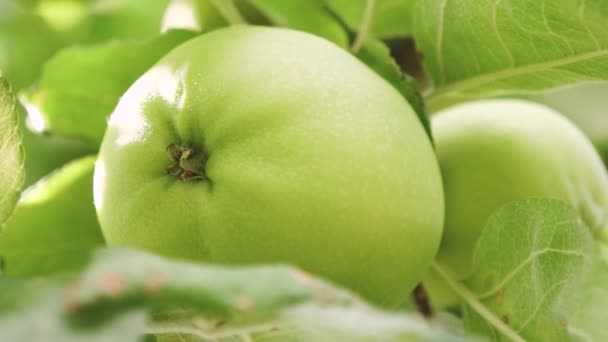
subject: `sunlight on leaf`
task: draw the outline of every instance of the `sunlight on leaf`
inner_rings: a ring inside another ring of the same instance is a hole
[[[434,84],[434,90],[428,94],[429,106],[434,109],[442,108],[453,103],[483,97],[538,91],[576,82],[608,79],[608,28],[605,24],[608,20],[608,3],[604,0],[555,1],[543,0],[482,0],[430,0],[417,2],[414,28],[417,45],[423,52],[425,65]]]

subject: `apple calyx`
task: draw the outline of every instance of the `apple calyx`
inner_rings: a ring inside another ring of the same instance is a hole
[[[165,148],[168,154],[173,163],[166,168],[166,172],[170,175],[174,176],[183,181],[196,180],[204,180],[208,179],[206,174],[205,167],[208,158],[207,154],[202,151],[197,151],[193,148],[188,146],[181,146],[174,144],[170,144]]]

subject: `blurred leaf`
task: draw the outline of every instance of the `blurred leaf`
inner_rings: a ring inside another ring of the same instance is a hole
[[[271,25],[271,24],[264,14],[257,9],[254,5],[250,3],[250,0],[233,0],[236,7],[242,17],[246,23],[254,25]],[[226,1],[224,0],[214,0],[216,1]],[[213,0],[207,0],[212,2]]]
[[[608,1],[602,0],[575,1],[567,0],[552,1],[518,0],[489,1],[465,0],[457,1],[430,0],[417,2],[414,24],[416,43],[424,55],[425,66],[434,84],[434,89],[428,96],[429,108],[436,109],[458,102],[483,97],[538,91],[577,82],[608,79]]]
[[[0,74],[0,229],[13,211],[19,197],[24,177],[24,159],[23,150],[21,144],[21,136],[18,129],[18,113],[16,109],[16,101],[8,83]]]
[[[493,336],[498,340],[510,340],[512,336],[507,336],[492,323],[491,319],[501,322],[516,336],[533,341],[561,341],[568,340],[567,321],[582,285],[590,269],[593,246],[593,239],[590,231],[579,217],[577,211],[561,201],[546,199],[532,199],[510,203],[498,210],[490,217],[475,248],[473,272],[465,283],[476,298],[493,316],[484,315],[470,305],[465,305],[464,312],[465,329],[488,336]]]
[[[60,33],[65,40],[72,44],[94,44],[116,39],[142,40],[151,39],[160,34],[163,15],[170,0],[38,0],[36,7],[37,11]]]
[[[158,342],[177,341],[283,341],[287,340],[302,341],[465,341],[460,321],[450,316],[442,315],[431,321],[414,314],[392,313],[382,312],[358,301],[346,292],[288,266],[273,265],[242,267],[176,262],[152,255],[121,249],[107,249],[101,251],[76,283],[66,280],[47,280],[15,281],[0,277],[0,340],[44,342],[65,341],[134,341],[135,336],[145,334],[158,334]],[[66,291],[65,283],[71,283]]]
[[[24,10],[12,1],[0,1],[0,69],[12,85],[15,92],[31,85],[39,77],[43,63],[48,59],[59,46],[59,39],[42,19],[36,15]]]
[[[106,128],[106,119],[113,110],[122,94],[148,69],[170,50],[193,36],[191,31],[171,31],[155,39],[145,42],[114,41],[94,46],[78,46],[65,49],[56,54],[46,65],[41,79],[38,85],[28,96],[30,101],[41,113],[44,119],[44,129],[68,137],[85,140],[98,147]]]
[[[5,273],[12,276],[29,277],[50,274],[79,268],[86,264],[91,250],[104,243],[93,203],[93,172],[95,157],[91,156],[70,163],[32,187],[25,192],[14,213],[6,223],[5,229],[0,233],[0,255],[5,261]]]
[[[324,7],[322,0],[248,0],[251,4],[268,17],[268,18],[274,25],[309,32],[327,39],[342,47],[348,47],[348,39],[347,34],[343,28],[331,15]]]
[[[370,34],[374,37],[385,39],[386,38],[393,38],[406,36],[410,34],[412,25],[411,18],[415,2],[414,0],[375,0],[373,10],[372,22],[370,30]],[[323,0],[329,8],[342,18],[352,32],[358,32],[361,26],[367,0]]]
[[[209,325],[202,325],[202,332],[213,333],[245,324],[257,323],[276,316],[281,309],[299,303],[313,301],[329,305],[353,301],[350,295],[304,273],[287,266],[234,267],[190,262],[172,262],[159,256],[121,249],[108,249],[100,251],[92,264],[80,278],[77,285],[71,292],[67,302],[72,314],[90,315],[90,319],[94,321],[109,317],[114,313],[134,305],[144,305],[154,314],[163,314],[155,317],[158,322],[165,321],[178,317],[183,318],[197,316],[210,319]],[[181,308],[177,313],[166,309]],[[221,319],[221,326],[216,326]]]
[[[578,301],[576,310],[573,312],[571,321],[568,327],[570,334],[574,341],[608,341],[608,330],[605,325],[606,319],[606,311],[608,307],[608,261],[602,258],[599,250],[594,256],[593,261],[593,266],[590,275],[585,283],[582,295]]]
[[[96,153],[96,149],[90,145],[83,142],[71,139],[67,139],[51,134],[42,134],[35,132],[29,127],[27,114],[21,105],[18,102],[17,107],[20,114],[19,126],[22,136],[22,144],[25,154],[25,180],[22,188],[27,188],[42,178],[71,160],[90,154]]]
[[[432,137],[429,117],[426,111],[425,104],[415,79],[408,75],[402,72],[391,55],[388,47],[381,41],[373,39],[368,39],[363,45],[361,50],[356,55],[358,58],[392,85],[395,89],[399,91],[402,95],[413,108],[431,141]]]
[[[14,281],[0,276],[0,341],[54,342],[109,342],[113,341],[130,342],[138,341],[139,336],[145,325],[145,314],[140,311],[125,312],[105,324],[88,327],[77,326],[65,318],[63,314],[64,306],[64,290],[59,282],[42,280],[26,281]]]
[[[145,305],[153,314],[154,319],[148,331],[158,334],[161,342],[172,341],[197,340],[186,336],[193,335],[210,339],[239,340],[239,336],[249,337],[256,341],[279,340],[292,339],[304,341],[429,341],[450,338],[457,341],[462,331],[443,321],[429,322],[417,315],[383,313],[360,302],[345,292],[302,272],[286,266],[222,267],[218,265],[169,262],[159,257],[122,250],[106,250],[100,254],[98,260],[83,276],[68,299],[72,314],[89,314],[92,321],[100,321],[100,311],[107,315],[134,305]]]

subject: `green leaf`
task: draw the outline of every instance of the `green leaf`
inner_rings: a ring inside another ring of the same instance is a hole
[[[92,249],[103,244],[103,240],[93,204],[92,186],[95,157],[91,156],[70,163],[41,181],[25,192],[14,213],[6,223],[5,229],[0,233],[0,256],[4,261],[5,273],[12,276],[27,277],[43,275],[76,269],[86,264]]]
[[[363,62],[392,85],[395,89],[399,91],[402,95],[413,108],[430,139],[432,139],[430,120],[425,107],[425,104],[415,79],[403,72],[401,70],[391,55],[389,49],[381,40],[371,39],[366,41],[356,56]]]
[[[12,1],[0,1],[0,68],[16,92],[32,84],[39,76],[43,64],[59,46],[59,39],[39,16],[22,9]]]
[[[16,101],[8,83],[0,74],[0,229],[13,211],[19,197],[24,177],[24,157],[21,145],[21,136],[18,129],[18,113],[16,109]]]
[[[127,311],[102,325],[86,326],[77,326],[65,318],[64,311],[64,290],[62,282],[44,280],[24,281],[13,281],[4,277],[0,277],[0,341],[54,342],[107,342],[111,341],[136,342],[145,326],[145,314],[140,311]]]
[[[77,46],[65,49],[59,52],[46,64],[43,75],[38,85],[32,93],[28,94],[29,102],[40,111],[44,119],[44,129],[68,137],[85,140],[97,147],[101,141],[106,127],[106,120],[122,95],[140,76],[170,50],[193,36],[192,31],[171,31],[157,38],[143,43],[132,41],[116,41],[94,46]]]
[[[290,267],[277,265],[242,267],[169,262],[159,257],[122,250],[106,250],[101,253],[91,269],[84,274],[68,299],[72,314],[89,313],[92,321],[100,321],[97,313],[123,310],[131,305],[145,305],[153,314],[154,319],[147,331],[161,336],[161,341],[197,340],[186,336],[191,335],[208,339],[249,337],[256,341],[267,341],[272,336],[305,341],[425,341],[459,337],[462,331],[440,322],[431,323],[419,316],[387,313],[382,312],[363,304],[346,292]]]
[[[125,39],[134,40],[151,39],[157,36],[161,31],[162,19],[168,4],[169,0],[68,0],[39,0],[35,7],[37,11],[62,37],[67,44],[95,44],[114,39]]]
[[[415,3],[415,0],[373,0],[373,13],[371,21],[370,34],[374,37],[385,39],[390,38],[403,37],[411,34],[411,29],[412,25],[411,18]],[[356,32],[360,30],[364,15],[367,0],[324,0],[329,8],[341,17],[351,31]]]
[[[71,279],[18,281],[0,277],[0,340],[15,341],[134,341],[135,335],[156,334],[159,342],[178,341],[330,341],[465,341],[461,322],[450,315],[440,315],[431,322],[415,314],[382,312],[359,301],[347,292],[291,267],[280,265],[263,265],[243,267],[171,261],[158,256],[122,249],[106,249],[99,252],[90,266],[74,283]]]
[[[465,298],[464,319],[466,329],[487,336],[495,336],[497,340],[509,340],[515,336],[532,341],[560,341],[568,339],[567,324],[571,310],[591,265],[593,246],[593,240],[590,230],[586,227],[575,209],[560,201],[547,199],[531,199],[511,203],[499,209],[491,216],[480,237],[474,253],[474,268],[466,283],[474,298]],[[488,312],[479,311],[476,303],[481,303]],[[503,322],[503,327],[496,326],[495,322]],[[513,335],[505,334],[509,330]]]
[[[576,310],[573,312],[571,322],[568,327],[570,334],[574,341],[608,341],[608,330],[605,325],[606,319],[606,311],[608,307],[608,260],[603,259],[599,250],[594,256],[592,269],[583,289],[582,295],[578,301]]]
[[[477,0],[430,0],[418,1],[414,23],[416,43],[423,53],[426,68],[434,84],[434,89],[428,96],[428,105],[434,109],[444,107],[453,103],[483,97],[538,91],[577,82],[608,79],[608,2],[604,0],[575,1],[571,0],[548,1],[526,0],[481,1]]]
[[[265,15],[274,25],[309,32],[327,39],[342,47],[348,46],[348,39],[347,34],[343,27],[338,23],[324,7],[322,0],[249,0],[250,3]]]
[[[68,301],[71,313],[90,315],[93,321],[99,320],[99,313],[109,316],[133,305],[144,305],[154,314],[164,313],[156,317],[159,322],[196,315],[210,319],[206,333],[218,332],[230,327],[260,322],[275,316],[281,309],[299,303],[311,301],[328,304],[348,302],[353,300],[347,292],[333,288],[328,284],[304,273],[287,266],[275,265],[252,267],[235,267],[189,262],[173,262],[158,256],[122,249],[107,249],[99,252],[93,262],[80,278],[75,290],[71,292]],[[172,308],[180,308],[180,312],[164,311]],[[222,321],[222,327],[215,326],[218,320]]]
[[[25,155],[25,180],[22,188],[27,188],[42,178],[70,161],[86,155],[96,153],[96,148],[81,141],[72,139],[68,139],[52,134],[40,134],[29,127],[34,126],[21,105],[17,102],[17,108],[20,115],[19,126],[22,136],[22,144]]]

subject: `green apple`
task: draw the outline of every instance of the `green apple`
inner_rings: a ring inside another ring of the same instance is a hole
[[[456,276],[465,277],[471,270],[472,254],[478,237],[488,218],[496,209],[509,202],[532,197],[545,197],[563,200],[579,210],[582,218],[598,238],[606,239],[608,227],[608,175],[600,157],[589,140],[574,124],[554,110],[538,104],[521,100],[501,99],[475,102],[452,107],[437,114],[432,119],[437,151],[444,183],[446,207],[446,219],[443,238],[437,259],[440,263],[449,267]]]
[[[438,248],[443,224],[443,194],[440,174],[434,151],[411,107],[389,84],[344,50],[317,36],[284,29],[235,25],[197,37],[176,48],[134,84],[122,98],[111,117],[95,170],[95,203],[104,235],[110,244],[131,246],[173,257],[223,263],[290,262],[349,287],[380,304],[395,305],[405,298],[427,269]]]

